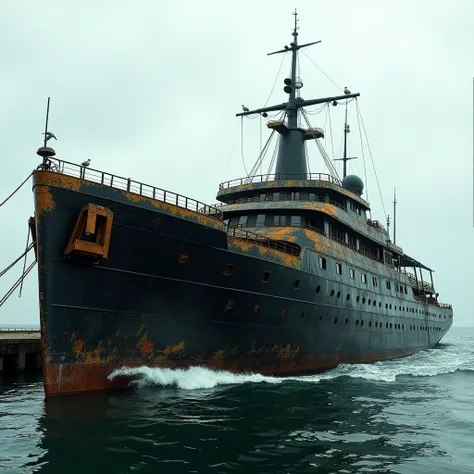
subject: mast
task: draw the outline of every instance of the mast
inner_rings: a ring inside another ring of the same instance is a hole
[[[308,173],[304,144],[305,140],[319,138],[324,135],[319,135],[313,132],[298,128],[298,114],[300,109],[307,106],[331,102],[359,96],[359,93],[330,97],[308,100],[304,100],[300,97],[296,97],[296,89],[302,87],[302,83],[297,83],[296,72],[298,50],[321,42],[317,41],[300,45],[298,43],[297,10],[293,14],[295,18],[294,28],[292,33],[293,41],[282,49],[266,55],[272,55],[291,51],[292,55],[290,78],[284,80],[285,85],[284,90],[288,95],[288,101],[281,104],[252,110],[245,110],[241,113],[236,114],[237,117],[258,114],[263,114],[268,112],[286,110],[288,117],[288,123],[268,124],[269,128],[274,128],[280,135],[278,154],[275,173],[280,174],[290,174],[294,177],[306,179]]]
[[[345,116],[344,137],[344,141],[343,162],[343,178],[345,178],[347,173],[347,135],[349,132],[349,130],[347,122],[347,104],[346,102],[345,112]]]
[[[393,218],[393,243],[396,244],[396,203],[397,205],[396,196],[396,188],[394,188],[394,199],[393,203],[394,207]]]
[[[347,134],[350,133],[350,128],[348,123],[347,122],[347,117],[348,111],[347,113],[348,108],[347,99],[346,100],[345,112],[344,135],[344,139],[343,158],[334,160],[337,161],[343,161],[343,178],[345,178],[347,174],[347,161],[352,159],[356,159],[358,157],[347,157]],[[348,97],[350,93],[350,91],[346,88],[348,87],[345,87],[344,92]]]

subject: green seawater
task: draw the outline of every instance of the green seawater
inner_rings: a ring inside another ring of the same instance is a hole
[[[344,366],[317,376],[278,379],[260,376],[239,376],[196,368],[187,372],[144,368],[136,372],[134,385],[122,391],[55,398],[45,401],[41,375],[24,376],[0,381],[0,473],[19,473],[190,473],[474,473],[474,328],[453,328],[437,348],[407,358],[368,365]]]

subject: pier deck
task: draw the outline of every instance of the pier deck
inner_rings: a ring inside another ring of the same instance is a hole
[[[41,369],[41,338],[39,330],[23,330],[19,329],[7,330],[0,329],[0,374],[10,374],[21,373],[27,371],[35,371]]]

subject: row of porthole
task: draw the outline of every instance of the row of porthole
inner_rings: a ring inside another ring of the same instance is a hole
[[[388,329],[405,329],[405,324],[396,323],[393,328],[393,323],[387,323],[386,321],[385,326]],[[235,301],[229,300],[225,308],[225,312],[231,310],[235,305]],[[410,325],[410,330],[428,330],[428,327],[422,326]],[[364,320],[356,320],[355,326],[364,327]],[[254,307],[254,312],[259,312],[261,308],[261,305],[257,303]],[[375,321],[375,328],[383,328],[383,323]],[[287,312],[286,308],[282,308],[281,315],[282,317],[286,316]],[[431,327],[432,330],[441,331],[441,327]],[[322,316],[317,317],[317,323],[322,323]],[[304,319],[304,313],[300,313],[299,317],[300,321]],[[349,326],[349,318],[345,318],[345,326]],[[335,317],[333,321],[334,325],[338,323],[338,317]],[[372,327],[372,321],[369,320],[368,327]]]
[[[399,310],[405,312],[410,312],[414,314],[418,314],[419,313],[423,315],[425,311],[414,308],[399,306]],[[367,303],[370,307],[370,305],[377,306],[376,300],[367,299]],[[385,306],[386,309],[392,309],[392,304],[386,303]],[[331,290],[330,295],[332,298],[335,294],[335,290]],[[351,296],[350,294],[346,294],[346,300],[349,301]],[[337,298],[341,297],[341,293],[342,292],[338,291],[336,297]],[[356,302],[359,303],[360,301],[360,296],[356,296]],[[365,304],[367,298],[363,297],[362,300],[362,304]],[[316,291],[319,292],[321,287],[318,285]],[[437,315],[429,312],[427,313],[435,317]],[[378,301],[378,307],[381,307],[382,303]],[[397,311],[397,306],[394,304],[394,310]],[[438,315],[441,320],[442,315]],[[446,319],[446,314],[443,318]]]
[[[414,314],[418,314],[425,315],[425,311],[414,308],[399,306],[400,311],[406,312],[410,312]],[[227,264],[223,271],[223,275],[228,276],[232,275],[235,267],[233,264]],[[267,283],[270,277],[270,272],[264,271],[262,277],[262,282]],[[376,306],[377,304],[376,300],[368,299],[368,305]],[[293,285],[294,289],[299,288],[300,280],[296,279]],[[386,303],[385,306],[386,309],[392,309],[392,304]],[[321,285],[317,285],[315,292],[319,293],[321,289]],[[333,289],[330,293],[331,298],[335,295],[335,290]],[[346,296],[346,300],[349,301],[352,295],[348,294]],[[341,292],[338,290],[336,297],[338,298],[341,296]],[[428,311],[427,314],[436,317],[437,315]],[[360,296],[356,296],[356,302],[359,303],[360,301]],[[362,299],[362,304],[365,304],[366,299],[364,296]],[[378,307],[381,307],[382,303],[378,301]],[[397,306],[394,304],[394,310],[397,311]],[[438,313],[438,316],[441,320],[442,315]],[[446,319],[446,315],[444,315],[444,319]]]

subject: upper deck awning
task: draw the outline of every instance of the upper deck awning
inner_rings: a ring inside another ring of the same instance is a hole
[[[399,266],[404,267],[412,267],[424,269],[431,272],[435,271],[431,269],[420,262],[411,257],[407,255],[402,255],[398,257],[399,262]]]

